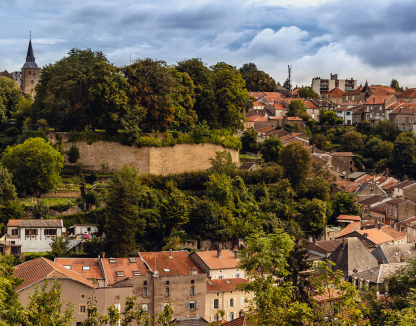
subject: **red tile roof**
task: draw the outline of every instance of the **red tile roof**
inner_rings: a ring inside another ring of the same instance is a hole
[[[233,321],[226,322],[222,325],[225,326],[254,326],[253,324],[248,322],[248,318],[245,314],[244,316],[231,320]]]
[[[378,229],[374,228],[375,229],[371,229],[357,230],[357,232],[363,235],[366,234],[369,240],[376,244],[379,244],[395,240],[390,235]]]
[[[207,280],[207,292],[223,292],[234,291],[236,290],[238,285],[241,284],[249,282],[245,279],[241,278],[229,278],[227,279],[215,279]]]
[[[354,221],[346,226],[335,238],[338,238],[348,234],[356,230],[356,229],[360,222],[358,221]]]
[[[387,183],[381,187],[384,190],[386,190],[396,185],[397,184],[399,183],[396,181],[392,181]]]
[[[253,106],[266,106],[264,103],[260,102],[253,102]]]
[[[277,128],[273,126],[268,126],[270,127],[266,127],[255,130],[258,132],[262,132],[266,133],[275,129]]]
[[[7,226],[32,227],[54,227],[59,228],[63,227],[63,223],[61,219],[23,219],[21,220],[9,220]]]
[[[368,98],[366,103],[367,105],[376,104],[385,104],[383,103],[393,97],[395,96],[393,95],[373,95]]]
[[[101,268],[98,258],[55,258],[54,262],[60,265],[65,266],[71,266],[71,270],[80,274],[89,280],[91,278],[104,279]],[[83,270],[83,266],[88,266],[90,270]]]
[[[405,238],[407,235],[406,233],[398,231],[394,229],[389,226],[385,225],[386,226],[382,226],[381,229],[382,231],[392,237],[395,241]]]
[[[406,90],[398,95],[396,96],[399,98],[416,98],[416,89],[412,88],[410,88]]]
[[[107,279],[108,285],[112,285],[127,278],[138,277],[146,276],[147,269],[145,264],[140,257],[134,257],[135,262],[131,262],[129,258],[103,258],[102,263],[105,275]],[[140,276],[135,276],[132,272],[140,272]],[[123,272],[124,276],[117,276],[117,272]],[[115,259],[115,263],[110,263],[110,259],[111,260]]]
[[[276,101],[280,101],[282,97],[280,93],[278,92],[264,92],[267,98],[268,97],[275,99],[273,100]]]
[[[287,110],[287,109],[283,104],[279,103],[275,104],[273,104],[275,108],[275,110]]]
[[[264,92],[250,92],[250,96],[257,98],[260,98],[266,95],[265,94]]]
[[[278,117],[274,116],[276,117],[270,117],[270,120],[281,120],[284,118],[282,117]]]
[[[14,267],[14,276],[25,280],[16,290],[17,291],[21,290],[25,288],[41,281],[48,278],[67,278],[83,284],[89,287],[94,288],[95,286],[83,276],[62,266],[42,257],[36,259],[28,261]]]
[[[172,258],[170,258],[170,252],[140,252],[140,255],[149,267],[154,273],[155,269],[155,261],[156,263],[156,269],[160,276],[167,276],[190,275],[190,269],[197,269],[197,274],[206,274],[192,259],[187,251],[172,251]]]
[[[335,88],[331,90],[327,93],[328,97],[341,97],[346,94],[345,92],[338,88]]]
[[[247,118],[248,123],[249,122],[260,121],[268,121],[270,120],[266,117],[263,117],[259,115],[253,115]]]
[[[292,134],[281,137],[280,138],[281,141],[284,141],[294,137],[296,137],[304,133],[294,133]]]
[[[389,114],[416,114],[416,103],[403,103],[399,105]]]
[[[356,156],[351,152],[333,152],[332,155],[335,156]]]
[[[336,219],[339,220],[344,220],[359,221],[361,220],[360,216],[343,215],[341,215]]]
[[[233,253],[227,249],[221,251],[221,258],[217,257],[217,250],[209,251],[201,251],[196,253],[207,265],[211,270],[220,269],[232,268],[236,268],[240,260],[235,258]]]
[[[299,88],[297,88],[292,91],[292,95],[297,95],[297,94],[299,90]]]
[[[312,101],[304,101],[304,103],[308,109],[318,109],[318,105],[317,107]]]
[[[288,117],[288,121],[302,121],[302,119],[298,117]]]
[[[400,198],[397,198],[390,200],[384,203],[392,205],[397,205],[401,203],[405,202],[405,200]]]

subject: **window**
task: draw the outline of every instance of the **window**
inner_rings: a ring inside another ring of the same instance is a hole
[[[143,284],[145,287],[147,285],[147,281],[144,281]]]
[[[195,301],[190,301],[190,308],[191,312],[193,310],[195,310]]]
[[[124,277],[124,272],[122,271],[117,271],[116,273],[117,277]]]
[[[89,233],[91,231],[91,227],[88,227],[87,230]]]
[[[11,231],[11,235],[15,236],[18,235],[18,229],[12,229]]]
[[[131,257],[130,259],[129,257],[129,262],[132,263],[136,263],[136,258],[135,257]]]
[[[117,294],[115,297],[115,300],[119,300],[120,298],[119,294],[118,296]]]
[[[214,299],[213,302],[213,309],[219,309],[219,299]]]
[[[114,258],[110,258],[109,261],[110,264],[115,264],[116,263],[116,259]]]
[[[64,267],[70,270],[71,270],[71,265],[64,265]]]
[[[217,315],[211,315],[211,321],[219,321],[219,316]]]
[[[228,307],[234,307],[235,306],[234,303],[235,299],[228,299]]]
[[[25,229],[25,234],[26,236],[33,235],[38,235],[38,229]]]
[[[31,84],[34,84],[34,82],[35,81],[31,80]]]
[[[56,229],[44,229],[44,235],[56,235],[57,231]]]
[[[170,270],[166,268],[164,268],[163,271],[166,272],[170,272]]]
[[[84,271],[89,271],[90,270],[90,266],[83,266],[82,269]]]
[[[148,290],[149,289],[145,288],[143,290],[143,297],[147,297],[148,295]]]
[[[166,281],[166,285],[169,285],[169,281]]]
[[[231,313],[227,314],[227,321],[232,321],[234,318],[234,313]]]
[[[29,71],[29,75],[32,75],[32,73],[33,72]]]
[[[133,276],[141,276],[141,272],[139,271],[133,271]]]
[[[85,314],[86,312],[86,305],[80,305],[79,308],[79,313],[81,314]]]
[[[81,299],[85,299],[85,294],[83,293],[81,293],[80,296]]]
[[[34,77],[36,74],[35,70],[33,73]]]
[[[246,298],[242,297],[240,299],[240,305],[243,306],[245,305],[245,299]]]
[[[405,131],[405,126],[402,127],[403,131]]]
[[[195,295],[195,287],[191,287],[190,290],[190,295]]]
[[[194,284],[196,282],[193,280],[191,280],[191,284]]]
[[[169,296],[170,294],[170,289],[169,288],[165,288],[165,296]]]
[[[148,310],[148,304],[142,304],[141,307],[143,310],[147,312]]]

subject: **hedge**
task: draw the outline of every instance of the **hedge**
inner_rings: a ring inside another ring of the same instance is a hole
[[[98,224],[100,225],[100,229],[101,231],[105,223],[106,209],[104,208],[100,208],[102,209],[98,209],[86,212],[68,215],[60,215],[59,218],[63,220],[64,227],[68,228],[69,227],[75,224]],[[56,216],[52,217],[50,218],[56,218]]]

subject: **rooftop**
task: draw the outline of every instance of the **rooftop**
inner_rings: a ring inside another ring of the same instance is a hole
[[[365,236],[376,245],[384,243],[395,240],[394,239],[394,238],[385,232],[376,228],[371,229],[357,230],[358,233]]]
[[[221,251],[221,258],[217,257],[217,250],[207,251],[201,251],[194,253],[200,257],[211,270],[220,269],[232,268],[236,268],[240,260],[235,258],[234,254],[230,250],[226,249]]]
[[[22,220],[9,220],[7,226],[8,227],[50,227],[61,228],[63,227],[63,223],[61,219],[24,219]]]
[[[405,266],[406,266],[406,263],[395,263],[391,264],[381,264],[360,272],[352,274],[351,277],[362,279],[370,282],[380,284],[384,283],[385,279],[392,273]]]
[[[118,282],[128,278],[146,276],[147,270],[146,266],[142,260],[138,257],[133,257],[129,258],[102,258],[102,263],[106,278],[109,286],[113,285]]]
[[[104,279],[104,275],[102,273],[101,267],[98,258],[55,258],[54,263],[61,265],[68,269],[73,271],[83,276],[88,279],[91,278]]]
[[[249,282],[245,279],[241,278],[230,278],[228,279],[215,279],[207,280],[207,292],[226,292],[233,291],[237,290],[237,285]]]

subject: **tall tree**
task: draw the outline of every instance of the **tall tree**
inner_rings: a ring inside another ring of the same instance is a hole
[[[290,78],[287,78],[283,85],[283,87],[290,91],[292,90],[292,85],[289,79]]]
[[[246,84],[246,88],[250,91],[257,92],[275,92],[276,90],[276,83],[274,79],[264,72],[262,71],[253,71],[253,72],[243,75],[243,79],[244,79]]]
[[[358,203],[358,198],[357,194],[349,193],[342,191],[337,193],[332,204],[333,211],[332,218],[331,222],[335,222],[337,217],[342,214],[347,215],[352,215],[357,216],[361,215],[361,207]]]
[[[305,114],[307,109],[303,101],[301,100],[292,100],[289,105],[287,115],[292,117],[296,116],[298,117],[303,114]]]
[[[380,120],[372,130],[372,135],[382,139],[383,141],[387,141],[394,142],[396,138],[400,133],[400,131],[394,122],[393,122],[389,120],[382,120],[381,122]]]
[[[341,138],[340,144],[341,144],[343,151],[352,152],[361,152],[363,149],[364,145],[361,134],[355,131],[347,131]]]
[[[298,94],[300,98],[307,98],[318,99],[319,97],[319,95],[315,92],[311,86],[303,86],[298,90]]]
[[[17,112],[19,102],[23,98],[22,93],[17,86],[17,85],[13,80],[6,77],[0,77],[0,99],[2,99],[3,104],[5,111],[5,115],[7,119],[10,119],[12,114],[13,113]],[[1,110],[1,103],[0,108]],[[1,117],[0,120],[1,122]]]
[[[252,63],[245,63],[239,70],[242,76],[244,76],[258,70],[256,64]]]
[[[283,147],[282,141],[278,138],[277,138],[273,135],[272,135],[261,144],[260,151],[263,156],[263,159],[267,162],[275,162],[277,163],[279,159],[279,155]]]
[[[396,79],[392,79],[390,86],[391,88],[395,89],[396,92],[402,92],[404,91],[403,87],[400,87],[399,83]]]
[[[284,174],[287,179],[289,179],[294,189],[296,189],[299,187],[303,180],[305,180],[309,173],[311,161],[311,158],[309,153],[301,144],[297,143],[290,143],[281,150],[280,155],[280,163],[284,170]]]
[[[251,152],[253,153],[257,153],[259,149],[259,145],[257,141],[258,135],[258,133],[253,129],[247,129],[247,130],[243,132],[243,134],[241,138],[242,146],[243,151]]]

